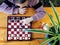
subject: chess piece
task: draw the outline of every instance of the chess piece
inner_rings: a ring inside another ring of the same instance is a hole
[[[49,25],[45,23],[41,24],[43,25],[43,30],[49,31]]]

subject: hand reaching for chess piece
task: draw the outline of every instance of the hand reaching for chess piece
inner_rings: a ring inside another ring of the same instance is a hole
[[[31,18],[27,18],[20,21],[24,22],[24,24],[28,24],[33,21],[33,17],[29,17]]]

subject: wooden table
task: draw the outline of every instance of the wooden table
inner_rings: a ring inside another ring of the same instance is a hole
[[[45,38],[45,35],[43,34],[34,33],[33,32],[32,37],[34,40],[30,41],[19,41],[7,42],[7,38],[6,40],[7,36],[7,16],[13,16],[11,15],[10,15],[0,12],[0,45],[38,45],[44,41],[45,40],[38,40],[35,38]],[[46,15],[44,18],[38,21],[32,23],[32,27],[33,29],[37,29],[41,27],[39,26],[43,23],[49,23],[47,24],[51,25],[49,17]],[[35,13],[34,9],[30,8],[28,9],[26,10],[28,10],[26,14],[22,15],[23,16],[33,16],[36,12]],[[55,18],[54,13],[52,11],[51,7],[44,7],[44,8],[47,12],[51,13],[54,18]],[[60,12],[59,8],[60,10],[60,7],[56,7],[58,14],[60,14],[59,12]],[[22,16],[18,14],[16,15],[12,15],[15,16]],[[47,19],[48,19],[48,20],[47,21]]]

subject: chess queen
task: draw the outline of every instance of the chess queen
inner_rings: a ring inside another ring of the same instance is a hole
[[[33,21],[41,20],[45,15],[45,10],[44,12],[43,6],[41,2],[41,0],[4,0],[2,4],[0,6],[0,12],[3,12],[7,14],[23,14],[28,13],[26,11],[27,7],[29,7],[34,8],[37,13],[35,14],[34,15],[34,16],[24,19],[21,21],[25,21],[23,22],[27,24]]]

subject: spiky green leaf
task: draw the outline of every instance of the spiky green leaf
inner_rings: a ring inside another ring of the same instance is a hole
[[[54,35],[54,33],[49,31],[37,29],[28,29],[25,31],[31,32],[42,33],[52,35]]]
[[[52,41],[53,40],[57,39],[58,36],[54,37],[53,37],[47,40],[40,44],[40,45],[44,45]]]
[[[55,15],[58,22],[59,27],[60,27],[60,23],[59,16],[52,2],[50,0],[49,2],[52,8]]]

